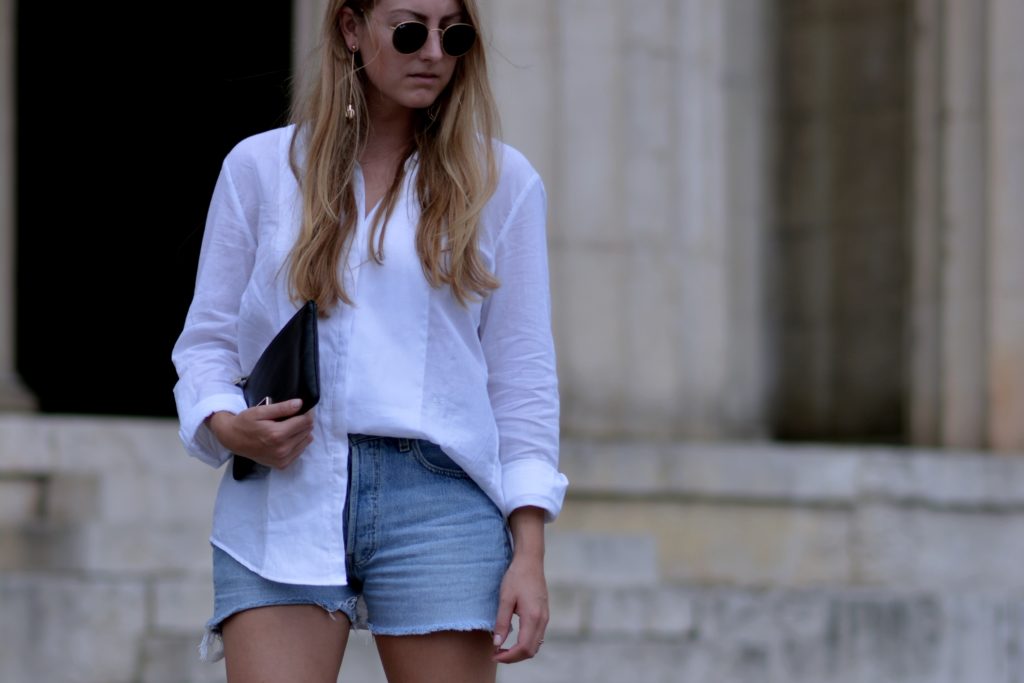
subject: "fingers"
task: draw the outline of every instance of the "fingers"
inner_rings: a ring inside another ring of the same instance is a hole
[[[298,413],[302,406],[302,399],[292,399],[292,400],[268,404],[260,404],[249,409],[257,419],[270,420],[276,420],[293,416]]]
[[[512,617],[515,605],[515,601],[509,594],[508,596],[503,590],[499,602],[499,607],[496,619],[494,635],[494,644],[496,653],[500,651],[499,649],[508,637],[511,631],[511,625]]]
[[[543,635],[547,625],[548,617],[546,610],[542,612],[538,610],[532,613],[520,614],[519,621],[519,630],[516,644],[510,648],[504,650],[498,649],[492,659],[500,663],[513,663],[532,658],[538,653],[543,642]]]
[[[284,469],[300,456],[313,440],[312,432],[314,420],[313,411],[300,415],[295,414],[301,407],[301,400],[295,399],[290,401],[274,404],[255,406],[237,414],[241,420],[240,431],[244,434],[245,443],[235,451],[271,468]]]
[[[514,663],[534,657],[540,649],[548,621],[549,615],[546,596],[537,595],[531,599],[529,592],[525,599],[517,599],[514,592],[503,590],[499,603],[499,610],[496,618],[494,644],[495,650],[492,660],[501,663]],[[500,647],[507,638],[511,630],[512,613],[519,614],[519,627],[516,645],[504,650]]]
[[[306,416],[300,416],[281,423],[277,423],[264,421],[264,425],[269,423],[268,432],[263,435],[263,449],[269,461],[265,464],[277,469],[284,469],[300,456],[313,441],[312,428],[312,420]]]

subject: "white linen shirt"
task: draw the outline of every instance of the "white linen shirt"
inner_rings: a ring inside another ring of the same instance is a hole
[[[313,443],[287,468],[238,482],[226,467],[217,496],[211,541],[264,578],[285,583],[329,585],[346,584],[343,513],[347,487],[348,433],[427,439],[439,445],[474,480],[506,516],[520,506],[539,506],[552,521],[560,511],[568,480],[557,470],[559,406],[551,325],[545,230],[546,199],[541,179],[526,159],[511,147],[498,143],[500,180],[482,215],[478,249],[501,286],[482,300],[460,305],[447,286],[433,289],[425,279],[414,244],[420,209],[415,194],[416,155],[407,162],[406,178],[386,230],[382,265],[368,258],[368,231],[374,212],[365,210],[362,172],[357,168],[355,186],[359,216],[355,238],[342,278],[355,305],[338,304],[319,324],[321,400],[314,410]],[[296,127],[292,125],[245,138],[226,155],[212,196],[200,255],[194,299],[171,356],[180,378],[174,388],[182,442],[190,455],[218,467],[231,457],[206,426],[205,418],[217,411],[241,412],[246,406],[235,380],[249,371],[267,344],[298,308],[288,295],[286,258],[297,237],[301,215],[298,186],[288,163],[289,143]]]

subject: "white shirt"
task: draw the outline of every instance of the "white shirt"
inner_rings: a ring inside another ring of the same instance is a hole
[[[502,284],[484,299],[461,306],[446,287],[432,288],[424,277],[414,243],[419,210],[415,195],[415,156],[408,162],[406,178],[385,235],[383,264],[368,258],[367,233],[374,214],[366,215],[362,175],[358,168],[354,182],[360,219],[343,280],[355,306],[339,303],[319,324],[321,400],[314,410],[314,442],[288,468],[237,483],[227,467],[217,495],[211,541],[260,575],[279,582],[321,585],[346,584],[342,522],[347,479],[348,433],[428,439],[457,462],[506,515],[520,506],[543,507],[550,522],[559,514],[568,480],[557,470],[559,407],[550,314],[545,226],[546,198],[540,177],[524,157],[508,145],[499,145],[500,182],[482,215],[478,245],[485,262]],[[235,380],[249,371],[264,348],[298,308],[288,295],[286,258],[297,237],[301,215],[298,186],[287,162],[293,125],[245,138],[226,156],[214,190],[205,228],[194,298],[171,357],[180,376],[174,390],[184,446],[192,456],[218,467],[231,457],[203,422],[214,411],[241,412],[246,406]]]

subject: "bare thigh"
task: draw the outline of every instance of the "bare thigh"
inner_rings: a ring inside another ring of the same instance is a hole
[[[222,629],[228,683],[335,683],[337,678],[350,630],[349,619],[341,611],[330,615],[321,607],[312,605],[277,605],[242,611],[225,620]]]
[[[496,664],[491,659],[494,649],[491,633],[483,631],[444,631],[423,635],[395,636],[374,636],[382,664],[389,683],[494,683],[496,675]]]

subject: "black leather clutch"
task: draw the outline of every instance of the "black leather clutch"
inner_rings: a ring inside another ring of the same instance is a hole
[[[317,404],[320,398],[317,323],[317,306],[311,299],[289,320],[264,350],[249,375],[239,380],[247,406],[264,405],[299,398],[303,401],[300,413],[305,413]],[[235,480],[241,480],[252,474],[259,465],[250,459],[233,454],[233,476]]]

